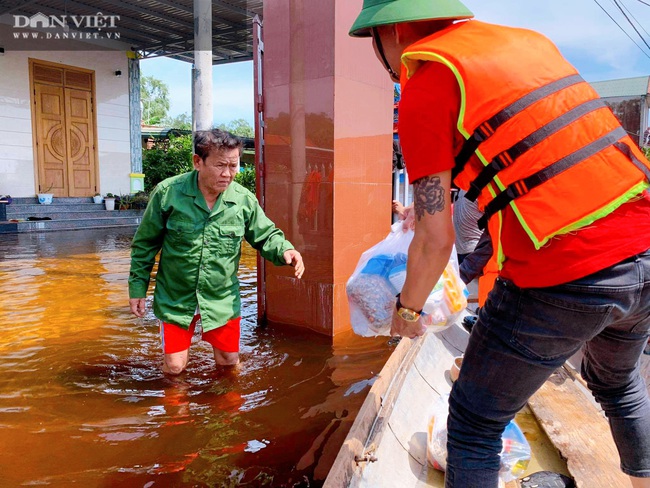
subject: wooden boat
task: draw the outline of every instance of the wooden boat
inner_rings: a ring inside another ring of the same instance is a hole
[[[469,334],[459,325],[462,318],[450,328],[440,333],[428,333],[414,340],[402,339],[380,373],[360,410],[324,484],[324,488],[362,487],[379,488],[444,487],[444,475],[427,463],[427,439],[428,409],[437,397],[451,390],[449,371],[454,359],[465,350]],[[620,472],[618,454],[612,439],[607,422],[573,367],[569,363],[558,370],[530,400],[528,407],[515,418],[531,445],[532,458],[526,474],[545,470],[564,473],[574,479],[578,487],[620,487],[629,485],[629,479]],[[648,371],[648,356],[644,356],[645,370]],[[507,486],[519,486],[515,481]]]

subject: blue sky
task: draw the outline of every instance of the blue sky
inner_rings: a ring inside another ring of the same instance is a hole
[[[612,0],[597,0],[643,49],[647,55],[639,49],[603,11],[594,0],[465,0],[465,4],[471,9],[479,20],[537,30],[555,42],[568,60],[573,63],[588,81],[592,81],[650,75],[650,50],[632,29],[621,12],[614,6]],[[226,123],[239,117],[253,123],[253,79],[252,62],[242,62],[213,67],[213,99],[215,124]],[[164,58],[141,61],[143,75],[151,75],[166,82],[170,89],[170,116],[191,112],[191,64]],[[639,22],[637,28],[650,45],[650,11],[650,0],[619,0],[630,18]]]
[[[594,81],[650,75],[650,50],[642,41],[625,19],[623,15],[613,4],[612,0],[545,0],[541,1],[519,0],[466,0],[465,2],[479,19],[484,21],[532,29],[544,34],[556,43],[565,57],[578,69],[587,81]],[[638,0],[616,0],[627,10],[627,14],[640,22],[637,28],[650,45],[650,36],[645,30],[650,31],[650,6]],[[645,49],[646,56],[597,5],[602,5],[610,14],[629,34],[635,42]]]
[[[215,125],[242,118],[253,124],[253,77],[252,62],[239,62],[226,65],[213,66],[213,109]],[[152,76],[163,81],[168,85],[170,93],[170,108],[169,115],[173,117],[186,112],[191,114],[191,64],[167,58],[156,58],[141,61],[141,71],[143,75]]]

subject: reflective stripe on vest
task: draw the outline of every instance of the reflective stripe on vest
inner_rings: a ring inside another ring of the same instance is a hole
[[[599,99],[585,102],[542,127],[508,149],[496,156],[481,172],[470,184],[470,188],[465,197],[474,202],[481,192],[494,177],[497,173],[511,164],[519,157],[536,145],[540,143],[549,136],[557,132],[586,114],[597,109],[604,108],[605,104]]]
[[[601,151],[606,147],[615,145],[618,140],[626,136],[625,130],[621,127],[619,127],[588,145],[527,178],[517,181],[509,186],[497,196],[485,207],[483,217],[478,221],[479,228],[483,229],[486,227],[488,219],[497,212],[502,210],[513,200],[522,196],[551,178]]]
[[[425,61],[442,63],[452,71],[458,82],[461,99],[457,128],[467,140],[457,155],[452,176],[458,186],[468,191],[468,196],[477,199],[486,216],[484,221],[509,206],[537,249],[554,236],[581,228],[608,214],[649,187],[650,164],[622,128],[612,112],[548,39],[535,32],[471,21],[455,24],[408,47],[402,57],[407,81]]]
[[[454,177],[462,171],[465,165],[476,150],[481,142],[490,136],[504,123],[534,103],[544,98],[565,88],[584,81],[580,75],[571,75],[539,88],[509,106],[479,126],[469,139],[465,143],[458,154],[455,159]]]

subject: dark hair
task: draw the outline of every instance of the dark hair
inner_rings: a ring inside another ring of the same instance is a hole
[[[206,159],[212,151],[219,151],[223,149],[239,149],[240,156],[243,149],[243,143],[241,139],[231,133],[218,129],[196,131],[194,134],[194,153],[199,156],[202,160]]]

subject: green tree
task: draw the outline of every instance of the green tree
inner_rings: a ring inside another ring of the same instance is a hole
[[[237,119],[233,120],[226,124],[220,124],[216,126],[216,128],[227,131],[241,137],[254,138],[254,128],[244,119]]]
[[[141,81],[142,120],[146,125],[156,125],[162,122],[166,117],[170,107],[169,96],[169,89],[166,83],[152,76],[142,76]]]
[[[143,151],[143,170],[145,174],[145,191],[150,192],[161,180],[193,170],[192,159],[193,152],[191,134],[178,137],[171,137],[167,146]]]
[[[255,169],[253,166],[244,168],[240,172],[235,175],[235,181],[243,186],[253,193],[256,194],[256,176]]]
[[[164,126],[169,128],[191,130],[192,128],[192,122],[191,115],[187,113],[183,113],[173,117],[166,117],[163,121]]]

